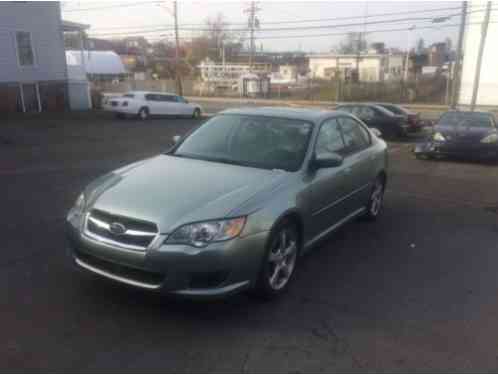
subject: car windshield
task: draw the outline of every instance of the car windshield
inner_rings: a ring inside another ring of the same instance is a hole
[[[461,125],[476,127],[487,128],[492,127],[492,119],[491,115],[486,113],[472,112],[447,112],[439,119],[438,124],[441,125],[452,125],[456,126]]]
[[[215,116],[191,134],[176,148],[172,154],[178,156],[267,169],[282,169],[288,171],[297,171],[302,163],[307,149],[313,125],[306,121],[282,118],[245,115],[228,115]]]

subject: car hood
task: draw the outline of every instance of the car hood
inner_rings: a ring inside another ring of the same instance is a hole
[[[470,141],[474,142],[478,142],[491,133],[495,130],[491,128],[477,127],[468,124],[462,125],[438,124],[434,126],[434,132],[438,132],[442,134],[449,140]]]
[[[222,218],[262,190],[276,186],[288,173],[280,170],[267,170],[164,155],[162,155],[119,169],[97,180],[87,191],[89,208],[95,208],[118,215],[155,222],[162,233],[168,233],[179,225],[190,222]]]

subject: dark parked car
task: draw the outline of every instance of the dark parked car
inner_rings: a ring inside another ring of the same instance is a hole
[[[390,111],[396,115],[400,115],[405,117],[409,126],[407,131],[415,132],[420,130],[424,125],[424,123],[420,117],[420,113],[416,113],[409,110],[399,105],[394,104],[390,103],[376,103],[376,105],[380,106]]]
[[[496,120],[492,113],[482,112],[456,111],[451,111],[443,114],[434,126],[433,132],[429,138],[424,143],[417,145],[414,151],[417,157],[431,157],[439,155],[458,156],[462,156],[475,158],[498,159],[498,133]]]
[[[376,104],[347,104],[337,106],[336,110],[347,112],[352,114],[361,120],[371,128],[377,128],[387,138],[403,137],[407,134],[409,125],[408,125],[406,117],[402,115],[398,115]]]

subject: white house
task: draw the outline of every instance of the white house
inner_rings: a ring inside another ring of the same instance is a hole
[[[63,30],[59,2],[40,2],[10,2],[0,2],[0,112],[23,112],[53,110],[61,110],[67,107],[67,75],[64,50]]]
[[[342,79],[346,79],[351,78],[358,65],[359,71],[359,81],[376,82],[393,79],[401,79],[403,72],[403,55],[381,54],[377,54],[373,53],[356,55],[354,54],[339,54],[329,53],[327,54],[317,54],[309,55],[309,66],[312,77],[322,79],[330,79],[335,77],[336,69],[340,72]]]
[[[469,14],[467,19],[465,32],[464,36],[463,61],[459,99],[459,104],[468,106],[471,102],[477,63],[478,52],[481,38],[481,25],[484,19],[485,15],[484,11],[486,3],[479,1],[470,1],[468,10]],[[498,106],[498,50],[497,46],[498,38],[498,23],[492,21],[498,19],[498,8],[493,6],[491,12],[490,22],[488,26],[487,35],[483,53],[479,84],[479,88],[476,103],[478,105]]]

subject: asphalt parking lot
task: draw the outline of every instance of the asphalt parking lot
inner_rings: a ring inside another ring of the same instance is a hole
[[[284,298],[266,304],[246,295],[216,302],[193,302],[162,298],[74,272],[65,252],[63,225],[65,215],[84,185],[101,174],[130,162],[153,155],[169,147],[173,135],[185,133],[199,123],[189,119],[117,120],[107,114],[67,114],[55,116],[43,115],[0,119],[0,177],[2,252],[0,259],[0,330],[2,337],[0,348],[0,372],[295,372],[440,371],[471,372],[498,371],[498,271],[498,165],[446,160],[436,161],[417,161],[411,154],[411,142],[390,143],[390,176],[383,216],[376,223],[352,222],[324,241],[302,260],[294,284]]]

